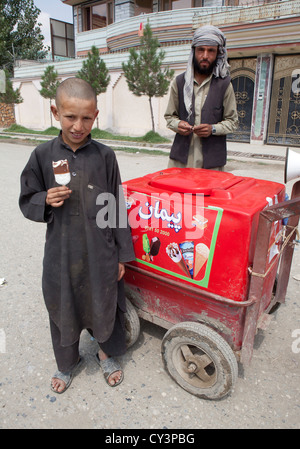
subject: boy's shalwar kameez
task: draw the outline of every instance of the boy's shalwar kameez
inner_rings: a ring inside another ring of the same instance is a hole
[[[126,212],[118,166],[114,152],[108,147],[91,139],[74,152],[63,140],[61,134],[56,139],[38,146],[32,153],[28,162],[21,175],[21,184],[20,207],[25,217],[34,221],[47,223],[46,239],[44,256],[42,285],[45,302],[50,318],[51,330],[56,329],[55,334],[56,346],[71,347],[79,341],[80,334],[83,329],[91,330],[95,339],[100,343],[107,342],[106,351],[111,355],[119,355],[125,352],[124,334],[120,317],[125,310],[125,301],[123,281],[118,282],[118,262],[127,262],[135,259],[130,230],[124,217]],[[56,208],[46,205],[47,190],[58,185],[55,181],[52,162],[67,159],[70,168],[71,180],[68,185],[72,192],[70,198],[66,200],[62,206]],[[97,196],[102,193],[113,203],[112,198],[115,198],[115,216],[107,217],[107,203],[104,195]],[[111,220],[109,226],[102,228],[97,225],[96,216],[102,212],[102,220]],[[71,367],[63,367],[64,372]]]

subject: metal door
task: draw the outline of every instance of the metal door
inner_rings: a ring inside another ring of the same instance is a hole
[[[235,132],[228,135],[226,140],[234,141],[250,142],[251,127],[253,103],[253,98],[255,78],[256,58],[248,58],[246,59],[242,59],[230,60],[232,84],[235,92],[239,122],[238,128]]]
[[[274,73],[270,106],[269,120],[268,124],[267,141],[268,144],[274,144],[296,146],[300,146],[300,55],[289,55],[287,56],[278,56],[275,58]]]

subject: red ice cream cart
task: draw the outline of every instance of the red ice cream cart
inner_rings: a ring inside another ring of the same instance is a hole
[[[168,329],[162,341],[162,356],[165,368],[173,379],[183,388],[196,396],[208,399],[220,399],[231,391],[237,378],[238,368],[237,361],[247,365],[251,359],[255,334],[258,328],[263,328],[268,324],[270,311],[276,303],[283,302],[288,280],[293,248],[288,243],[292,242],[298,222],[299,200],[285,201],[285,188],[282,184],[210,170],[186,168],[171,168],[125,182],[123,187],[136,258],[134,262],[126,264],[125,282],[129,308],[127,315],[127,325],[133,341],[138,337],[139,321],[135,315]],[[281,220],[289,216],[292,227],[287,228]],[[284,262],[278,273],[279,261],[284,258]]]

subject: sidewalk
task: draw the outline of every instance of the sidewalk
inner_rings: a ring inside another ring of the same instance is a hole
[[[263,160],[265,159],[269,161],[278,162],[285,162],[287,146],[271,145],[252,144],[248,143],[240,142],[227,142],[228,157],[239,157]]]
[[[249,160],[249,159],[258,161],[267,160],[268,162],[272,161],[274,163],[284,163],[286,155],[287,146],[271,145],[251,144],[243,142],[231,142],[227,142],[228,155],[228,159]],[[170,152],[171,144],[166,143],[162,144],[151,144],[128,141],[107,140],[101,139],[101,142],[111,147],[116,148],[124,147],[129,148],[146,150],[150,152],[154,150],[158,150],[168,154]],[[45,140],[46,141],[54,137],[50,136],[35,134],[9,133],[9,134],[0,129],[0,136],[4,136],[13,139]],[[293,151],[297,151],[297,148],[292,148]]]
[[[279,163],[284,163],[286,155],[286,146],[283,146],[252,144],[241,142],[231,142],[227,142],[228,158],[230,159],[249,160],[249,159],[258,161],[266,160]],[[153,144],[149,145],[132,142],[118,141],[107,141],[101,140],[101,142],[113,147],[142,148],[145,150],[160,150],[169,154],[171,148],[171,144]]]

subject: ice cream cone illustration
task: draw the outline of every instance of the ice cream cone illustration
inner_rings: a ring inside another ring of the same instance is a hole
[[[201,269],[208,259],[209,253],[209,249],[205,244],[201,243],[200,243],[196,245],[195,250],[195,256],[194,273],[194,277],[196,277]]]
[[[187,267],[183,259],[177,243],[171,243],[166,247],[166,251],[168,255],[171,259],[182,271],[185,275],[186,276],[191,277],[191,276]]]
[[[192,241],[186,241],[179,243],[179,245],[182,255],[184,261],[189,271],[191,279],[192,277],[193,279],[194,253],[194,242]]]

